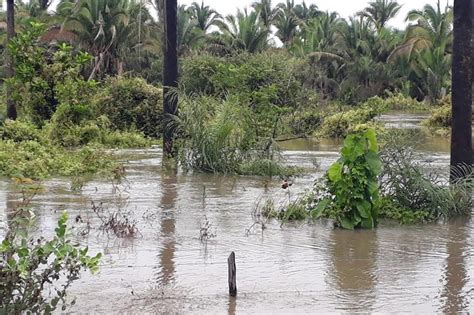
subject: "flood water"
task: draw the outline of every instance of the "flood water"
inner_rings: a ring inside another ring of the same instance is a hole
[[[38,232],[50,236],[62,210],[68,210],[72,218],[79,215],[93,227],[85,237],[76,236],[81,243],[89,246],[91,254],[99,251],[104,254],[99,275],[84,274],[72,287],[69,295],[77,297],[77,304],[69,311],[82,313],[141,312],[222,314],[269,313],[338,313],[431,312],[454,313],[474,311],[472,300],[474,293],[474,225],[466,218],[438,224],[403,226],[386,222],[374,231],[348,231],[336,229],[323,222],[294,224],[281,227],[278,222],[266,222],[264,231],[259,224],[248,230],[254,222],[252,215],[258,201],[271,196],[274,200],[283,202],[303,191],[338,158],[339,141],[294,140],[282,144],[283,154],[289,164],[302,166],[308,169],[308,175],[297,178],[290,192],[281,190],[281,179],[270,180],[254,177],[241,177],[161,171],[161,149],[120,151],[121,156],[127,160],[127,182],[116,189],[106,179],[90,181],[80,193],[71,193],[68,179],[54,179],[44,183],[45,188],[32,202],[38,218]],[[140,235],[133,239],[118,239],[97,230],[99,221],[91,209],[91,200],[113,211],[120,209],[136,220]],[[449,160],[449,142],[442,138],[429,138],[421,147],[427,158],[439,167],[447,167]],[[238,295],[236,299],[227,297],[227,258],[232,250],[236,254]],[[0,203],[11,209],[21,196],[7,180],[0,182]],[[418,124],[420,119],[396,114],[379,118],[390,124]],[[210,232],[216,236],[205,242],[199,240],[200,230],[207,221],[211,226]]]

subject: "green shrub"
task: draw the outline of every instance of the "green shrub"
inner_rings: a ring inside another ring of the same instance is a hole
[[[264,128],[259,125],[259,119],[248,106],[241,106],[239,97],[231,97],[223,101],[207,97],[196,97],[191,99],[186,98],[182,99],[178,125],[180,129],[181,138],[177,143],[180,148],[180,161],[184,169],[192,169],[206,172],[269,176],[274,175],[294,174],[300,172],[299,168],[283,166],[275,157],[274,142],[269,131],[263,132]]]
[[[428,127],[436,127],[434,128],[445,127],[443,128],[451,127],[452,121],[452,109],[451,104],[446,104],[437,108],[432,111],[429,118],[422,123]]]
[[[0,134],[1,139],[6,140],[11,140],[17,142],[32,140],[36,141],[40,141],[41,137],[40,130],[33,124],[29,122],[18,120],[15,121],[11,120],[6,120],[0,128]]]
[[[383,106],[382,107],[386,110],[424,110],[428,109],[428,104],[424,102],[421,102],[413,98],[405,96],[400,93],[398,94],[390,95],[389,97],[382,99]]]
[[[217,57],[205,54],[195,55],[185,58],[183,62],[180,81],[187,95],[197,94],[202,95],[209,95],[224,98],[228,95],[238,95],[250,103],[252,107],[257,108],[262,105],[270,104],[295,107],[300,103],[305,96],[301,81],[296,76],[299,61],[284,52],[264,52],[257,54],[249,54],[245,53],[227,57]]]
[[[379,198],[379,194],[378,177],[380,173],[382,165],[378,153],[378,148],[375,131],[371,129],[365,131],[361,131],[348,135],[341,150],[341,158],[330,167],[326,175],[326,190],[322,194],[327,196],[319,200],[316,206],[311,212],[315,218],[329,215],[336,220],[337,224],[346,229],[352,229],[360,227],[365,228],[374,228],[377,223],[377,216],[375,204]]]
[[[66,309],[66,299],[67,291],[73,282],[78,279],[81,271],[89,269],[93,273],[97,272],[101,256],[100,253],[93,257],[89,256],[87,247],[82,248],[72,242],[69,238],[67,224],[68,216],[65,211],[59,219],[54,238],[48,241],[43,238],[34,239],[24,235],[19,231],[24,227],[14,218],[11,223],[11,228],[0,245],[0,304],[0,313],[5,314],[36,313],[52,313],[62,302],[62,311]]]
[[[371,103],[365,103],[360,108],[334,113],[323,118],[323,121],[319,129],[316,133],[317,137],[338,138],[345,137],[349,132],[354,130],[358,125],[366,123],[370,121],[378,115],[380,114],[381,110],[380,103],[376,103],[377,106],[369,106]]]
[[[317,112],[317,109],[311,108],[313,109],[305,109],[297,110],[293,113],[285,117],[284,124],[289,128],[289,132],[294,135],[308,135],[312,133],[318,129],[321,125],[323,121],[323,115],[321,112]]]
[[[11,140],[6,141],[0,141],[0,176],[23,178],[41,179],[53,176],[75,176],[93,174],[113,175],[115,170],[121,165],[111,155],[96,147],[91,146],[87,146],[75,151],[68,151],[60,147],[32,141],[15,142]]]
[[[64,43],[54,47],[48,47],[39,40],[46,27],[41,23],[31,22],[25,30],[17,35],[7,46],[14,61],[16,70],[14,76],[6,81],[7,85],[14,91],[13,96],[19,109],[28,115],[35,125],[41,126],[54,115],[59,104],[68,104],[72,106],[81,106],[85,108],[96,84],[94,81],[86,81],[81,74],[82,68],[91,60],[91,56],[86,53],[72,51],[73,47]]]
[[[381,157],[383,162],[383,171],[381,175],[381,180],[382,194],[387,198],[393,202],[396,207],[403,209],[408,209],[414,213],[420,212],[422,217],[427,212],[432,220],[437,219],[466,214],[470,212],[472,206],[471,193],[472,185],[462,182],[449,184],[448,174],[444,174],[438,170],[433,170],[428,163],[426,163],[420,154],[414,148],[412,144],[412,140],[395,135],[386,139],[381,153]]]
[[[184,138],[180,143],[182,149],[180,153],[182,164],[187,168],[199,170],[207,172],[226,173],[238,173],[240,164],[245,160],[246,153],[251,147],[255,140],[254,136],[249,123],[250,111],[249,109],[238,105],[236,99],[231,99],[222,102],[218,101],[213,101],[207,98],[200,98],[184,102],[180,112],[181,124],[184,134]],[[209,107],[214,107],[214,110],[209,111]]]
[[[138,78],[112,77],[107,80],[101,92],[95,97],[94,102],[97,111],[96,115],[104,115],[110,119],[112,129],[124,131],[137,130],[143,133],[145,136],[157,138],[161,135],[162,121],[163,114],[162,105],[162,89],[147,84],[145,80]]]
[[[413,211],[412,209],[405,208],[398,204],[398,202],[387,197],[383,197],[375,204],[379,217],[394,220],[402,224],[413,224],[429,222],[433,220],[432,214],[428,211],[421,210],[417,211]]]

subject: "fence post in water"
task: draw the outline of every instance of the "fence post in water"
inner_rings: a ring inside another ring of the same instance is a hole
[[[230,296],[234,297],[237,295],[236,274],[235,254],[236,253],[232,252],[229,257],[228,260],[228,276],[229,294]]]

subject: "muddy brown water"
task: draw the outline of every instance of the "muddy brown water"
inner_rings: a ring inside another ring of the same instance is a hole
[[[72,287],[69,295],[77,298],[77,303],[69,311],[83,313],[226,313],[230,314],[261,313],[383,313],[387,312],[454,313],[474,311],[472,300],[474,294],[473,223],[465,218],[436,224],[405,226],[384,222],[374,231],[347,231],[334,229],[326,222],[292,224],[281,227],[278,222],[267,222],[265,231],[258,225],[249,230],[254,222],[252,214],[257,202],[271,196],[277,202],[284,202],[302,192],[337,158],[340,145],[338,141],[293,140],[282,144],[283,154],[289,164],[299,165],[308,169],[308,175],[296,179],[290,192],[280,189],[280,179],[269,180],[256,177],[242,177],[161,171],[161,149],[129,150],[118,152],[127,161],[127,183],[114,188],[107,179],[98,179],[88,183],[80,193],[71,193],[69,179],[54,179],[44,183],[45,189],[32,201],[37,217],[37,234],[50,235],[62,210],[68,210],[72,218],[79,215],[93,227],[87,236],[78,236],[85,225],[75,227],[75,237],[93,253],[100,251],[104,254],[99,275],[84,274]],[[140,235],[133,239],[118,239],[97,230],[98,220],[91,210],[91,200],[113,211],[119,208],[136,220]],[[442,138],[430,138],[421,149],[436,166],[445,168],[449,161],[449,142]],[[227,297],[227,258],[232,250],[236,252],[238,295],[236,299]],[[20,197],[10,182],[3,180],[0,184],[0,204],[12,208]],[[388,123],[417,124],[421,118],[393,114],[379,119]],[[205,242],[199,241],[200,231],[207,220],[211,225],[210,232],[216,236]],[[5,220],[4,206],[0,215]]]

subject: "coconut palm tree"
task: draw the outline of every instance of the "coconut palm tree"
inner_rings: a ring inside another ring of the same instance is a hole
[[[287,0],[286,3],[279,3],[277,6],[277,12],[275,18],[274,24],[277,29],[276,35],[281,41],[284,45],[288,47],[293,41],[298,31],[298,26],[302,23],[298,17],[295,12],[295,7],[294,0]]]
[[[7,0],[7,41],[9,42],[15,35],[15,17],[14,0]],[[17,118],[17,112],[15,103],[12,97],[11,88],[7,88],[7,118],[14,120]],[[13,62],[11,55],[7,51],[6,66],[6,72],[7,78],[12,78],[15,74]]]
[[[198,24],[198,20],[191,15],[193,15],[192,10],[188,9],[185,5],[178,6],[177,21],[177,29],[178,55],[183,55],[190,51],[197,43],[201,39],[205,37],[205,31]]]
[[[375,26],[378,31],[385,27],[388,21],[396,16],[401,9],[401,5],[398,4],[398,2],[391,0],[377,0],[370,2],[368,7],[367,7],[362,11],[357,14],[368,18],[371,23]]]
[[[337,31],[341,26],[342,21],[336,12],[326,12],[321,14],[316,18],[314,18],[302,25],[301,30],[294,42],[290,50],[298,56],[305,56],[313,52],[334,52],[338,51],[339,35]]]
[[[453,51],[452,74],[452,124],[451,147],[451,180],[455,181],[461,178],[468,178],[472,176],[472,169],[474,161],[474,157],[472,137],[472,123],[471,119],[472,115],[472,66],[473,62],[472,53],[473,13],[473,5],[471,0],[454,0],[454,36]],[[464,171],[459,171],[462,166]]]
[[[451,55],[445,53],[445,48],[442,44],[442,46],[425,49],[416,53],[411,63],[412,70],[417,78],[416,82],[418,82],[417,88],[419,89],[419,95],[424,95],[427,101],[434,103],[446,95],[449,89],[450,81]]]
[[[178,9],[177,0],[165,0],[164,13],[164,51],[163,74],[164,97],[163,108],[165,118],[163,121],[163,150],[165,156],[170,157],[174,155],[173,144],[174,135],[173,128],[170,128],[169,124],[177,114],[178,106],[178,100],[176,94],[172,93],[172,89],[178,87],[178,55],[177,46],[178,42],[177,37],[177,19]]]
[[[276,9],[272,7],[272,1],[270,0],[260,0],[252,3],[252,7],[255,11],[259,12],[260,18],[264,25],[269,29],[273,22],[274,21],[277,10]]]
[[[294,11],[296,15],[301,21],[305,23],[317,17],[322,13],[315,4],[312,4],[308,6],[304,0],[302,3],[297,5],[294,7]]]
[[[152,29],[150,26],[153,22],[151,17],[145,5],[135,0],[63,0],[58,6],[57,11],[59,16],[63,17],[62,29],[74,33],[78,39],[79,47],[89,52],[95,59],[95,65],[92,73],[92,77],[99,73],[121,73],[126,54],[130,47],[141,47],[145,38],[146,33]]]
[[[443,44],[447,50],[451,52],[451,48],[453,37],[452,29],[453,15],[453,10],[447,4],[443,11],[441,8],[440,0],[438,0],[435,8],[427,3],[422,10],[413,10],[408,13],[406,21],[415,22],[417,24],[412,24],[408,27],[406,37],[407,41],[415,40],[415,49],[417,45],[422,48],[429,47],[437,47]]]
[[[200,5],[199,3],[193,2],[189,10],[191,13],[193,18],[196,22],[196,26],[204,32],[207,32],[211,26],[216,25],[217,21],[221,19],[221,15],[216,11],[208,6],[205,6],[203,1]]]
[[[219,27],[222,33],[221,41],[226,42],[227,46],[235,50],[240,50],[247,51],[251,53],[259,52],[260,51],[267,47],[267,42],[269,31],[261,21],[259,13],[255,11],[248,12],[247,10],[241,11],[239,9],[236,15],[228,15],[225,19],[226,22],[219,23]]]

